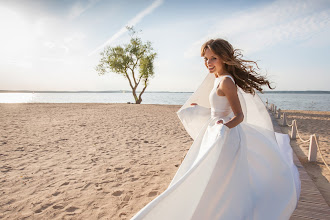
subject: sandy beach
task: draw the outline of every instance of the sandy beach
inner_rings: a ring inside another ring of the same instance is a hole
[[[292,120],[295,119],[297,124],[298,131],[300,135],[303,140],[309,140],[311,134],[317,134],[319,146],[326,162],[330,167],[330,136],[329,138],[330,130],[330,112],[313,111],[289,110],[284,110],[287,116],[287,123],[292,125]],[[300,140],[297,134],[297,140],[291,140],[291,145],[294,151],[307,172],[318,188],[330,207],[330,171],[326,167],[318,151],[317,156],[317,161],[313,162],[309,162],[308,160],[309,142],[306,143]],[[283,133],[291,134],[292,127],[286,126],[280,126]],[[281,125],[282,123],[282,119],[277,119],[278,124]]]
[[[181,161],[193,141],[185,131],[175,113],[180,106],[120,104],[0,104],[0,119],[1,123],[0,134],[0,218],[9,219],[22,219],[26,218],[47,219],[128,219],[154,198],[167,188]]]
[[[9,219],[129,219],[150,201],[166,189],[177,170],[184,156],[192,144],[192,140],[183,127],[176,114],[180,106],[174,105],[97,104],[0,104],[0,218]],[[318,134],[320,138],[320,143],[326,157],[329,161],[330,146],[329,146],[330,112],[288,111],[289,122],[296,117],[299,131],[305,139],[312,133]],[[317,162],[309,164],[305,161],[303,165],[313,167],[308,172],[315,176],[314,180],[323,183],[318,185],[324,191],[329,189],[329,174],[323,168],[319,158]],[[290,142],[302,162],[306,151],[306,146],[297,140]],[[288,127],[282,127],[284,133]],[[329,197],[329,191],[323,195]]]

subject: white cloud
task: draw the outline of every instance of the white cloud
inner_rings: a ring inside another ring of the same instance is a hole
[[[33,66],[32,62],[28,61],[29,60],[15,59],[9,59],[7,63],[18,67],[20,68],[27,69],[31,69]]]
[[[44,41],[44,46],[45,46],[51,49],[55,47],[55,43],[50,41],[46,41],[45,43]]]
[[[75,3],[72,7],[69,14],[69,18],[72,19],[73,19],[79,16],[94,5],[94,4],[98,2],[100,0],[88,0],[87,3],[87,4],[82,2],[84,1],[79,1],[75,2]]]
[[[163,3],[163,0],[155,0],[153,3],[141,12],[139,13],[124,26],[110,38],[104,43],[92,51],[88,56],[90,56],[94,54],[98,51],[103,48],[107,45],[111,44],[112,42],[118,38],[127,31],[126,26],[133,26],[140,22],[144,17],[152,12]]]
[[[62,33],[58,35],[52,34],[46,34],[39,39],[43,39],[43,44],[44,48],[39,48],[39,51],[42,56],[47,56],[51,55],[56,56],[63,56],[63,55],[73,51],[73,52],[78,51],[79,53],[81,49],[83,44],[83,40],[85,39],[85,35],[81,33],[77,32],[68,33],[64,33],[60,32]]]
[[[66,59],[62,58],[47,57],[43,57],[39,58],[40,61],[53,62],[66,62]]]
[[[190,57],[194,54],[198,54],[201,45],[208,39],[221,37],[228,40],[238,47],[243,49],[248,53],[252,53],[282,42],[308,39],[317,33],[330,27],[330,6],[329,1],[319,0],[311,0],[307,1],[299,0],[287,1],[283,0],[279,0],[266,5],[234,14],[229,18],[218,18],[219,22],[211,28],[210,33],[201,39],[195,42],[185,53],[185,57]]]
[[[69,52],[69,48],[67,46],[63,45],[61,45],[60,48],[65,50],[65,53],[68,53]]]

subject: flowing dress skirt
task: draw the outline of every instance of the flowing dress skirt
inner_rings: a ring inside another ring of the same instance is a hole
[[[137,213],[132,219],[170,220],[186,220],[190,219],[199,220],[213,220],[217,219],[232,220],[252,219],[256,220],[289,219],[297,204],[300,192],[300,183],[298,171],[292,160],[292,152],[288,135],[276,133],[276,140],[274,136],[274,132],[260,127],[243,122],[237,126],[231,129],[221,124],[216,124],[218,117],[210,117],[203,128],[199,132],[181,165],[167,189]]]

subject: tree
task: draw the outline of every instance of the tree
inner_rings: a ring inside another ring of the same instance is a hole
[[[96,70],[100,76],[109,73],[114,72],[120,74],[127,78],[133,94],[136,104],[140,104],[142,101],[142,95],[145,91],[148,85],[150,78],[154,76],[154,67],[153,63],[155,58],[157,54],[153,50],[151,46],[151,42],[148,41],[144,44],[140,38],[136,36],[136,32],[133,27],[125,27],[128,29],[130,36],[130,43],[123,46],[114,46],[116,47],[107,46],[104,51],[100,53],[101,57],[100,63],[96,66]],[[137,89],[140,83],[142,81],[143,88],[141,92],[137,96]]]

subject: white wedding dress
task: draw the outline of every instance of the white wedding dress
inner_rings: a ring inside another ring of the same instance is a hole
[[[215,78],[213,74],[209,74],[197,90],[187,101],[178,112],[178,116],[189,134],[194,140],[181,165],[167,189],[138,212],[132,219],[169,220],[216,220],[220,219],[227,220],[268,220],[289,219],[297,204],[300,193],[300,181],[298,171],[292,160],[292,152],[288,135],[274,132],[271,120],[265,107],[257,94],[253,96],[238,89],[239,98],[244,114],[244,121],[234,128],[230,129],[222,124],[215,123],[221,118],[226,122],[234,115],[226,97],[216,95],[216,88],[224,77],[229,77],[233,80],[229,75]],[[197,102],[198,106],[189,106],[193,102]]]

